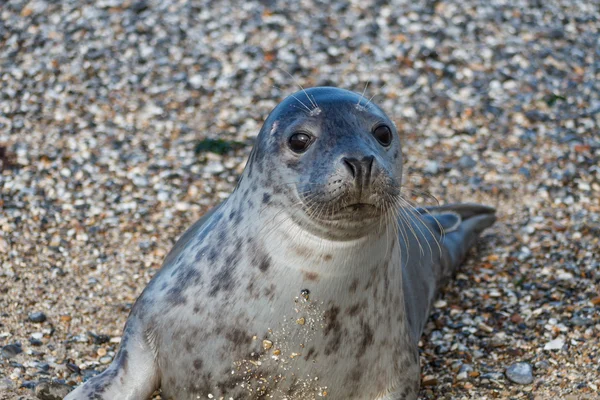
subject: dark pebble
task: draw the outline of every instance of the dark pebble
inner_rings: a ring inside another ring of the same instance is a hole
[[[92,332],[88,332],[88,335],[93,339],[94,343],[95,344],[99,345],[102,344],[107,343],[110,341],[110,337],[108,335],[102,334],[96,334]]]
[[[147,1],[140,1],[133,3],[131,6],[131,10],[135,12],[136,13],[140,13],[148,9],[148,5]]]
[[[28,317],[31,322],[40,323],[45,322],[47,318],[45,314],[42,312],[31,312]]]
[[[79,367],[75,364],[71,363],[67,363],[66,365],[67,369],[74,373],[79,374],[81,373],[81,371]]]
[[[38,382],[34,381],[23,381],[20,387],[23,388],[30,389],[34,389],[38,384]]]
[[[549,116],[543,113],[536,110],[531,110],[533,111],[529,111],[525,112],[525,116],[531,121],[533,122],[546,121],[550,119]]]
[[[104,55],[104,50],[93,49],[89,49],[85,56],[86,59],[91,60],[96,60],[100,58]]]
[[[521,167],[518,172],[522,175],[526,177],[526,178],[530,178],[531,176],[529,169],[525,167]]]
[[[12,358],[21,353],[22,353],[22,349],[20,344],[10,344],[5,346],[1,349],[0,353],[4,358],[8,359]]]
[[[17,362],[13,360],[11,360],[10,359],[9,364],[12,368],[24,368],[23,364]]]
[[[49,364],[47,363],[40,363],[37,365],[37,369],[41,371],[48,372],[50,368]]]
[[[30,338],[29,341],[32,346],[39,346],[43,345],[43,343],[42,341],[38,339]]]

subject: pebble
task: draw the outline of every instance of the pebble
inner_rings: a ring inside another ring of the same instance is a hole
[[[16,357],[19,354],[23,351],[20,345],[18,344],[10,344],[2,347],[0,353],[4,358],[8,359]]]
[[[66,368],[72,372],[78,374],[82,373],[81,372],[80,368],[76,364],[70,363],[66,363]]]
[[[105,357],[101,357],[99,360],[100,363],[106,365],[106,364],[110,364],[112,360],[112,357],[110,356],[103,356]]]
[[[424,376],[421,383],[424,387],[428,386],[432,386],[437,385],[438,381],[436,377],[431,375],[426,375],[428,376]]]
[[[4,379],[0,379],[0,393],[2,393],[4,391],[9,391],[7,390],[12,389],[15,387],[15,383],[11,380],[6,378]]]
[[[424,173],[425,172],[435,175],[438,174],[439,170],[439,163],[435,161],[431,160],[428,160],[425,165],[424,169]]]
[[[56,382],[40,382],[35,388],[35,393],[38,399],[43,400],[62,400],[73,388],[68,385]]]
[[[481,379],[498,380],[503,380],[504,376],[502,373],[498,372],[489,372],[480,375]]]
[[[46,321],[47,317],[46,316],[43,312],[33,312],[28,315],[29,320],[32,322],[38,323],[42,323]]]
[[[531,365],[527,363],[521,362],[510,365],[506,370],[505,374],[507,378],[511,381],[515,383],[522,384],[531,384],[533,381],[533,373]]]
[[[477,163],[474,159],[467,155],[465,155],[461,157],[458,162],[461,168],[466,169],[471,168],[477,165]]]
[[[546,343],[544,346],[544,350],[560,350],[564,347],[565,343],[564,339],[560,338],[558,338]]]

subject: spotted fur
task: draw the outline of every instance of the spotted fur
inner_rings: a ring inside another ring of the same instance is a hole
[[[420,379],[417,343],[439,284],[453,273],[480,232],[494,221],[493,210],[482,206],[462,205],[430,210],[400,220],[382,217],[395,205],[389,202],[399,193],[402,170],[401,146],[396,128],[382,110],[354,93],[332,88],[316,88],[287,97],[267,118],[240,181],[230,197],[186,232],[168,255],[163,266],[138,299],[127,322],[119,354],[108,369],[70,394],[66,399],[145,399],[160,386],[164,397],[177,399],[216,398],[255,399],[263,398],[316,399],[325,395],[330,399],[416,399]],[[298,131],[309,133],[314,141],[304,153],[295,153],[288,147],[289,136]],[[370,133],[380,123],[389,126],[394,137],[390,146],[382,146]],[[444,232],[428,212],[450,227],[452,232]],[[405,236],[395,231],[395,223],[404,223]]]

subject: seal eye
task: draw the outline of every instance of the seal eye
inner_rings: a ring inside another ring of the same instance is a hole
[[[388,126],[384,125],[379,125],[374,129],[372,133],[373,135],[381,145],[385,146],[389,146],[392,140],[392,134],[391,130]]]
[[[311,143],[311,137],[305,133],[299,132],[292,135],[289,140],[289,145],[290,149],[296,153],[301,153],[307,150]]]

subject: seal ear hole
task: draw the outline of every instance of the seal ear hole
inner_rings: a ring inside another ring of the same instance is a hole
[[[296,132],[289,137],[288,144],[292,151],[299,154],[307,150],[310,145],[311,145],[313,140],[311,136],[303,132]]]
[[[392,141],[392,137],[393,138],[391,129],[386,125],[379,125],[373,129],[372,133],[373,135],[380,144],[386,147],[390,145]]]

